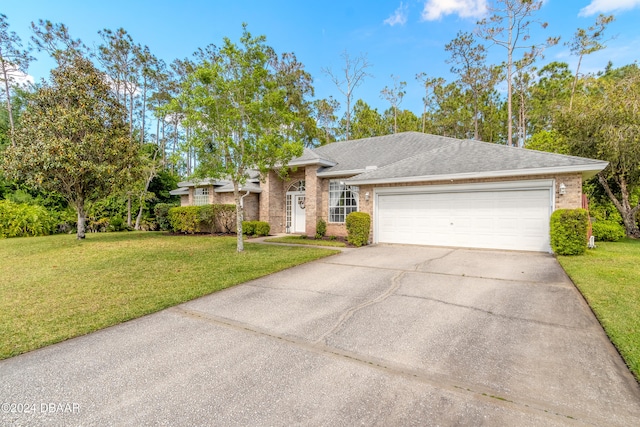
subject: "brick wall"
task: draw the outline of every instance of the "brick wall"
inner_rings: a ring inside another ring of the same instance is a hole
[[[573,173],[569,174],[544,175],[521,177],[509,177],[485,179],[471,179],[454,181],[448,180],[428,182],[403,183],[393,184],[383,184],[375,185],[375,188],[414,186],[461,184],[518,181],[527,180],[550,179],[554,179],[556,184],[555,193],[555,209],[566,209],[580,208],[582,205],[582,177],[581,173]],[[367,213],[372,217],[372,228],[370,237],[372,240],[373,226],[373,205],[374,185],[361,185],[359,188],[359,211]],[[324,179],[322,185],[322,207],[320,211],[323,218],[328,222],[328,179]],[[346,227],[342,224],[328,224],[327,231],[328,235],[346,236]],[[561,196],[559,188],[562,182],[565,186],[565,194]],[[369,193],[368,201],[366,194]]]

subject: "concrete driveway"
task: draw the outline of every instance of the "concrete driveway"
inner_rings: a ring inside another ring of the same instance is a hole
[[[640,418],[640,389],[587,306],[552,256],[545,254],[379,245],[348,252],[266,277],[127,323],[0,362],[0,425],[134,425],[456,425],[525,426],[582,425],[635,426]]]

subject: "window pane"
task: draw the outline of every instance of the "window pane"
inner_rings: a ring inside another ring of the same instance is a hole
[[[358,187],[348,187],[344,184],[341,184],[339,180],[331,180],[329,184],[329,222],[344,223],[347,215],[358,210],[357,207],[358,201],[357,197]]]

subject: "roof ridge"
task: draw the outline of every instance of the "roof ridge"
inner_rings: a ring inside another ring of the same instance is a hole
[[[442,147],[442,144],[437,146],[425,149],[410,156],[399,159],[386,165],[377,167],[377,169],[371,170],[366,171],[358,175],[364,175],[371,172],[376,171],[382,171],[387,168],[389,168],[399,163],[404,162],[417,157],[423,156],[428,153],[434,152]],[[430,135],[432,134],[424,134],[420,132],[412,131],[402,132],[403,133],[417,133],[425,135]],[[445,137],[440,137],[449,139],[456,140],[455,138]],[[432,135],[437,137],[437,135]]]
[[[491,146],[502,147],[513,150],[525,150],[529,152],[539,153],[546,156],[559,156],[576,159],[583,160],[588,160],[594,162],[605,162],[604,160],[594,159],[578,156],[567,154],[558,153],[538,150],[533,149],[525,147],[511,146],[501,144],[493,142],[483,141],[471,139],[465,139],[461,141],[468,141],[474,143],[479,143],[486,144]]]

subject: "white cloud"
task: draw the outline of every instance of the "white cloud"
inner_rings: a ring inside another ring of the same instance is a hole
[[[615,11],[620,11],[632,9],[640,6],[640,0],[592,0],[590,4],[580,10],[579,16],[590,16],[599,13],[607,13]]]
[[[33,76],[24,73],[16,67],[14,67],[9,63],[7,73],[10,84],[25,85],[33,84],[35,80],[34,80]],[[2,88],[4,90],[4,82]]]
[[[408,16],[408,6],[401,2],[400,5],[390,17],[384,20],[384,24],[389,24],[387,25],[393,26],[397,24],[402,25],[406,23]]]
[[[457,14],[462,18],[480,18],[487,13],[487,0],[426,0],[423,11],[421,16],[423,21],[429,21],[438,20],[447,15]]]

